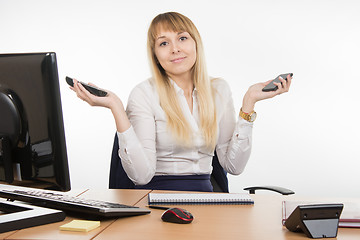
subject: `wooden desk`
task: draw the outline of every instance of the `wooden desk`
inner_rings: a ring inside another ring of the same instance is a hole
[[[99,234],[117,219],[113,219],[101,221],[101,225],[100,227],[89,232],[82,232],[60,231],[59,228],[60,226],[69,222],[75,219],[81,219],[75,216],[67,216],[64,221],[20,230],[0,234],[0,239],[15,239],[19,240],[42,239],[64,239],[69,240],[74,239],[78,240],[85,239],[92,239]],[[147,190],[113,190],[105,189],[107,190],[91,191],[81,191],[81,197],[98,200],[113,202],[117,202],[122,203],[128,205],[135,205],[140,200],[146,196],[151,191]],[[74,194],[74,191],[70,191],[72,192],[67,195],[76,196],[80,194]]]
[[[160,218],[164,210],[153,209],[150,215],[139,216],[128,218],[118,219],[94,239],[98,240],[113,239],[123,239],[142,240],[146,238],[148,240],[154,239],[158,240],[165,239],[178,240],[201,239],[209,240],[213,239],[220,240],[243,239],[250,240],[254,239],[259,240],[267,240],[272,239],[276,240],[287,239],[308,239],[305,234],[291,232],[281,225],[282,212],[281,214],[282,201],[293,197],[275,194],[267,195],[257,194],[252,196],[255,201],[255,205],[177,205],[190,211],[194,216],[194,221],[190,224],[176,224],[163,222]],[[348,229],[340,228],[337,239],[360,239],[360,229]],[[147,198],[143,198],[136,206],[143,207],[147,206]]]
[[[45,225],[1,234],[0,237],[4,239],[94,239],[98,240],[119,239],[129,239],[134,240],[138,239],[175,240],[179,239],[183,240],[200,239],[213,240],[211,239],[222,240],[242,239],[251,240],[280,240],[285,239],[289,240],[308,239],[305,234],[290,232],[281,225],[281,204],[283,200],[315,200],[313,199],[300,199],[296,196],[284,196],[277,194],[263,194],[259,193],[252,196],[256,203],[252,205],[177,205],[190,211],[195,217],[194,221],[190,224],[176,224],[163,222],[160,218],[164,210],[151,209],[153,213],[146,215],[128,217],[111,220],[101,221],[101,227],[87,233],[77,232],[60,231],[59,226],[64,224],[76,218],[77,217],[68,217],[62,222]],[[147,198],[148,190],[89,190],[80,195],[86,198],[97,199],[107,201],[124,203],[130,205],[134,205],[145,208],[147,204]],[[353,229],[339,228],[337,240],[347,240],[360,239],[360,229]]]

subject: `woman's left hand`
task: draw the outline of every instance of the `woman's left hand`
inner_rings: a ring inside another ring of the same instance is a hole
[[[288,92],[291,84],[292,78],[289,73],[288,77],[287,75],[287,80],[282,79],[284,78],[278,77],[281,82],[281,83],[274,82],[274,84],[279,88],[275,91],[271,91],[267,92],[262,91],[263,88],[273,80],[270,80],[266,82],[254,84],[255,85],[250,86],[244,97],[243,102],[242,108],[244,112],[249,112],[253,111],[255,103],[262,100],[274,97],[283,93]]]

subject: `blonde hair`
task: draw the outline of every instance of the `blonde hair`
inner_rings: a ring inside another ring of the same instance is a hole
[[[194,65],[191,70],[194,85],[197,91],[200,121],[200,128],[207,147],[214,149],[217,139],[217,129],[216,110],[213,91],[209,77],[207,73],[202,41],[199,32],[191,20],[184,15],[174,12],[168,12],[156,16],[151,23],[148,32],[147,45],[148,55],[153,77],[160,99],[160,104],[166,114],[168,123],[168,127],[174,135],[178,142],[190,145],[192,141],[192,132],[189,124],[183,114],[180,106],[176,97],[175,90],[168,77],[165,71],[159,63],[155,53],[155,41],[158,36],[160,28],[176,32],[180,32],[184,31],[189,33],[196,43],[196,60]]]

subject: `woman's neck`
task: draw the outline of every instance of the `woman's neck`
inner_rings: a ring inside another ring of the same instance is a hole
[[[194,89],[194,83],[192,79],[190,74],[187,75],[189,76],[170,76],[171,79],[184,91],[184,95],[187,96],[192,96],[192,93]]]

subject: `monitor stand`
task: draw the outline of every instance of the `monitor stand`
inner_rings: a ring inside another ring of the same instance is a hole
[[[4,212],[0,216],[0,233],[36,226],[57,222],[64,220],[66,215],[63,211],[46,208],[31,205],[27,204],[17,203],[6,201],[0,201],[0,212]]]

